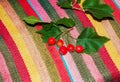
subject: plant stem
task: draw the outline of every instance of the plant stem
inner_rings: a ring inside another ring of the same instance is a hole
[[[60,33],[56,36],[55,35],[55,39],[61,35],[62,36],[66,34],[72,30],[74,29],[72,28],[70,29],[69,29],[66,31],[64,31]]]
[[[59,36],[63,34],[63,32],[62,32],[56,36],[55,35],[55,39]]]
[[[79,8],[72,6],[72,9],[82,11],[84,10],[81,8]]]
[[[73,0],[72,5],[73,6],[78,2],[75,0]]]

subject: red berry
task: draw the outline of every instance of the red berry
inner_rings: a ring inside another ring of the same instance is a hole
[[[67,48],[64,46],[62,46],[62,48],[61,46],[59,50],[60,54],[65,55],[67,52]]]
[[[57,42],[56,41],[54,37],[50,37],[48,40],[48,44],[51,45],[53,45]]]
[[[58,48],[59,47],[63,46],[64,43],[62,39],[59,39],[56,44],[57,44]]]
[[[79,53],[83,52],[84,48],[80,45],[77,45],[76,48],[76,52]]]
[[[74,50],[74,46],[72,44],[68,44],[67,49],[69,52],[75,51]]]

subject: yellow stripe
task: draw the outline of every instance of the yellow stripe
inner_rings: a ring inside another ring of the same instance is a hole
[[[31,57],[26,45],[25,45],[24,41],[22,37],[18,31],[15,26],[7,15],[2,6],[0,4],[0,18],[6,27],[11,36],[16,44],[17,48],[18,46],[18,50],[19,50],[22,57],[27,68],[31,78],[32,82],[41,82],[40,76],[38,71],[32,59],[32,57]]]
[[[119,55],[113,44],[110,40],[109,42],[105,43],[105,47],[109,54],[111,58],[115,64],[119,71],[120,71],[120,53]],[[87,14],[86,14],[89,19],[93,25],[96,30],[96,31],[99,35],[108,37],[109,39],[109,37],[106,32],[103,26],[102,26],[101,22],[99,22],[93,19],[91,15]],[[85,0],[81,0],[82,2]],[[80,6],[82,4],[81,2]]]

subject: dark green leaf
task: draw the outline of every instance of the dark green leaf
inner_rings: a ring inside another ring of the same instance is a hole
[[[81,1],[82,0],[77,0],[77,3],[80,3]]]
[[[83,8],[84,10],[89,12],[90,13],[96,18],[98,19],[102,19],[106,17],[112,17],[113,10],[111,9],[112,8],[105,4],[101,4],[100,5],[99,0],[98,1],[96,0],[85,0],[85,2],[83,4]]]
[[[112,17],[113,10],[108,6],[104,4],[100,5],[98,5],[93,7],[89,7],[88,10],[91,14],[92,12],[92,15],[98,19],[101,19],[105,17]]]
[[[74,26],[75,24],[75,22],[70,18],[61,18],[63,19],[59,19],[56,23],[56,24],[64,26],[68,28],[70,28]]]
[[[77,39],[76,45],[81,45],[85,48],[84,52],[88,54],[90,54],[94,52],[97,52],[99,49],[100,48],[104,45],[104,43],[108,41],[109,39],[103,36],[101,36],[97,35],[97,34],[94,30],[93,28],[87,28],[85,29],[84,29]]]
[[[85,0],[82,5],[84,9],[88,8],[92,6],[98,5],[100,1],[101,0]]]
[[[71,0],[69,1],[57,2],[57,5],[61,7],[62,8],[69,8],[67,9],[72,8],[72,1]]]
[[[41,22],[41,21],[37,19],[37,18],[33,16],[28,16],[30,17],[25,17],[24,20],[25,22],[31,25],[34,25],[40,22]]]
[[[43,25],[43,29],[42,30],[36,31],[37,33],[42,34],[42,38],[44,43],[45,42],[46,43],[49,37],[56,37],[57,36],[57,38],[56,38],[57,40],[60,38],[60,35],[59,34],[61,33],[60,29],[55,25],[54,24],[51,24],[51,25],[50,24]],[[59,35],[59,36],[58,35]]]
[[[51,23],[42,24],[42,28],[45,30],[49,30],[54,26],[56,26],[54,22],[49,22]]]

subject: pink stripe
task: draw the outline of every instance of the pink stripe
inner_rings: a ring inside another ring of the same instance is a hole
[[[0,73],[2,74],[2,78],[4,82],[13,82],[8,69],[5,61],[1,52],[0,53]]]
[[[109,71],[111,75],[113,80],[114,80],[115,77],[115,80],[117,76],[119,71],[118,70],[113,62],[110,57],[109,54],[104,46],[98,51],[100,52],[98,52],[101,57],[101,58],[103,61],[105,65]],[[82,25],[86,25],[83,27],[93,27],[92,23],[91,23],[85,14],[86,13],[76,11],[75,9],[74,11],[78,17],[78,18],[84,22],[81,23],[85,23]],[[116,80],[113,82],[116,82],[119,80],[117,78],[117,81]],[[107,0],[109,4],[110,1]],[[80,15],[80,13],[81,13],[81,14]],[[118,13],[118,15],[119,15],[119,14]],[[88,22],[89,22],[89,23],[88,24]],[[108,62],[108,60],[109,60],[109,61]],[[114,73],[113,74],[113,72],[114,72]]]
[[[73,59],[72,58],[71,54],[70,53],[66,53],[68,54],[64,56],[64,57],[69,68],[71,74],[75,82],[79,81],[82,82],[83,82],[82,78],[75,64]],[[53,6],[57,13],[61,18],[66,17],[68,18],[68,16],[65,11],[56,5],[57,1],[58,0],[52,0],[48,2]],[[76,38],[77,38],[78,34],[79,33],[75,31],[77,31],[74,26],[74,30],[73,30],[69,33],[73,33],[73,37]],[[74,33],[75,32],[77,33]]]
[[[114,0],[104,0],[105,3],[112,7],[113,11],[114,10],[113,14],[119,24],[120,24],[120,11],[113,1]]]
[[[18,50],[16,45],[11,37],[9,33],[4,25],[0,19],[0,35],[2,36],[5,43],[8,47],[8,48],[10,51],[12,55],[14,61],[19,74],[21,78],[22,82],[31,82],[29,74],[23,60],[19,52],[19,50]]]
[[[67,72],[61,59],[60,55],[55,46],[48,46],[46,45],[51,55],[52,59],[53,59],[57,69],[58,69],[59,74],[62,80],[62,82],[68,82],[66,81],[71,82]],[[34,5],[35,6],[37,6],[34,8],[39,7],[39,6],[34,3]],[[43,11],[42,14],[46,15],[44,14],[45,12],[45,11]],[[30,0],[32,1],[31,3],[32,3],[33,6],[33,4],[32,2],[33,2],[35,1],[33,0],[34,1]],[[51,19],[49,17],[46,19]],[[38,3],[37,1],[36,3]],[[41,10],[40,9],[40,11],[41,11]],[[46,13],[46,14],[47,14],[48,13]],[[44,13],[43,13],[43,12],[44,12]]]
[[[68,53],[64,56],[63,56],[68,66],[70,72],[74,81],[74,82],[78,82],[77,81],[83,82],[82,78],[79,72],[77,66],[76,68],[76,64],[75,64],[73,59],[70,53]]]
[[[81,81],[82,82],[82,79],[75,64],[72,58],[70,53],[69,53],[63,57],[65,58],[65,59],[68,64],[68,66],[70,69],[70,71],[73,77],[75,82],[77,81]],[[49,17],[41,6],[42,5],[38,4],[39,3],[35,0],[29,0],[32,2],[30,3],[34,3],[32,5],[34,6],[36,10],[40,13],[41,17],[43,17],[43,20],[46,21],[46,19],[49,23],[50,22],[50,18]],[[67,15],[66,13],[66,17],[69,17]],[[64,13],[63,16],[64,18]],[[53,1],[55,0],[51,0]],[[62,12],[61,13],[62,15]]]
[[[49,51],[50,52],[56,66],[58,70],[62,80],[62,82],[71,82],[67,72],[64,66],[60,56],[59,52],[57,51],[55,46],[48,46],[47,44],[47,47]]]
[[[102,76],[96,66],[92,58],[88,56],[88,57],[83,55],[84,62],[85,60],[86,62],[86,64],[92,75],[96,81],[97,82],[99,81],[97,80],[101,79],[100,82],[104,82],[104,80]],[[57,13],[57,15],[58,13],[60,17],[66,16],[67,18],[68,16],[64,10],[60,8],[56,5],[57,0],[53,0],[48,2],[52,3],[51,4],[55,9]],[[74,28],[75,29],[70,32],[73,37],[77,37],[79,35],[78,31]],[[89,62],[86,61],[90,60]],[[84,18],[83,16],[82,18]],[[88,21],[89,21],[89,20],[88,19]],[[84,25],[85,25],[85,24],[84,23]],[[91,24],[90,23],[90,25],[91,25]],[[93,71],[93,69],[94,69],[94,70]],[[98,78],[99,76],[99,79]]]
[[[87,66],[90,71],[90,72],[94,78],[96,82],[104,82],[102,75],[100,74],[95,64],[94,63],[94,62],[91,56],[86,54],[82,54],[82,56]]]
[[[68,16],[64,10],[65,9],[63,9],[56,5],[56,3],[59,1],[57,0],[49,0],[49,2],[53,7],[57,13],[61,18],[65,17],[69,17]]]
[[[30,0],[30,1],[34,7],[40,15],[42,19],[44,19],[45,22],[50,22],[51,20],[47,14],[39,3],[38,0]],[[43,13],[44,13],[44,14],[43,15]],[[46,18],[47,18],[47,19],[46,20]]]
[[[89,19],[87,17],[84,12],[76,10],[74,10],[74,11],[76,15],[79,19],[81,23],[82,23],[85,28],[93,26]],[[75,6],[79,8],[80,8],[80,6],[76,4]]]

